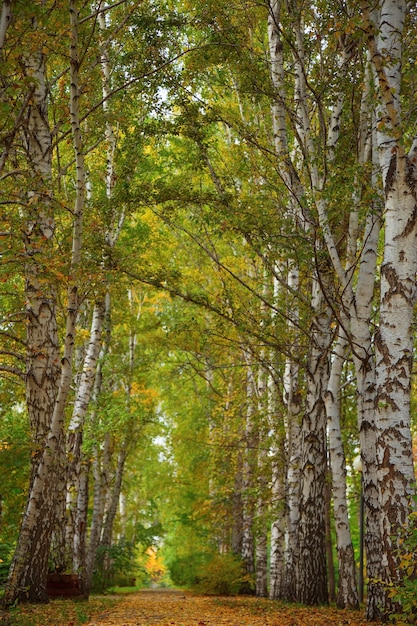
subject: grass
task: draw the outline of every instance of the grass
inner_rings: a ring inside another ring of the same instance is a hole
[[[109,596],[91,596],[88,600],[56,599],[51,600],[49,604],[36,605],[30,604],[22,604],[10,609],[8,616],[9,620],[8,622],[0,617],[0,621],[11,626],[79,626],[91,620],[94,615],[103,613],[109,608],[113,606],[123,599],[123,594],[118,597],[113,595]]]
[[[114,594],[125,594],[123,595],[134,593],[139,591],[139,587],[135,586],[127,587],[129,586],[118,587],[120,586],[113,586],[115,587],[110,587],[107,592],[107,593]]]

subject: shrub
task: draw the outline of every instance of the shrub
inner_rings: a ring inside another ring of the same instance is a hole
[[[105,546],[99,547],[96,554],[95,568],[93,579],[93,591],[102,591],[117,584],[118,579],[123,581],[130,580],[137,577],[140,569],[137,564],[135,546],[132,542],[122,541],[109,547]]]
[[[7,580],[10,566],[15,546],[9,543],[0,541],[0,585],[4,584]]]
[[[242,588],[253,587],[253,583],[250,576],[245,573],[244,564],[240,559],[231,553],[213,555],[210,561],[200,567],[198,571],[198,583],[196,586],[196,590],[202,593],[210,595],[236,595],[240,592]]]
[[[194,554],[183,556],[179,556],[171,557],[171,559],[167,559],[167,564],[170,576],[171,579],[174,585],[181,587],[188,587],[193,586],[197,583],[198,573],[203,564],[208,561],[208,555],[200,553],[198,554]]]

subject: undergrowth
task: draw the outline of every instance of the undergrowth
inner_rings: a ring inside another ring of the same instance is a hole
[[[71,626],[79,626],[90,621],[93,615],[100,613],[113,606],[123,599],[123,595],[119,598],[112,596],[94,596],[87,600],[59,599],[53,600],[48,604],[22,604],[12,608],[0,619],[0,623],[10,626],[58,626],[71,624]]]

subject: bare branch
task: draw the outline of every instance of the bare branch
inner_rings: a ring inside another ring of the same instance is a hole
[[[3,140],[5,147],[0,157],[0,176],[4,168],[16,134],[19,129],[23,119],[26,110],[35,90],[34,84],[29,90],[22,104],[22,106],[17,116],[13,129],[9,133]]]
[[[119,1],[101,8],[99,7],[95,12],[84,18],[78,21],[78,24],[81,24],[92,19],[96,19],[100,13],[101,14],[102,14],[110,10],[127,2],[127,0],[119,0]]]
[[[0,356],[9,356],[14,358],[20,361],[25,362],[25,357],[21,354],[10,351],[8,351],[4,350],[0,351]],[[1,364],[0,367],[1,369]]]
[[[18,377],[25,382],[26,378],[26,373],[16,368],[11,367],[3,365],[0,364],[0,372],[8,373]]]

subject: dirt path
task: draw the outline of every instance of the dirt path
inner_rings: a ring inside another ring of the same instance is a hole
[[[97,616],[94,620],[89,622],[89,626],[108,626],[112,625],[125,626],[331,626],[369,626],[364,618],[363,612],[341,611],[330,608],[306,608],[294,607],[267,600],[245,597],[231,598],[198,596],[187,593],[165,590],[147,590],[128,596],[118,605]]]

